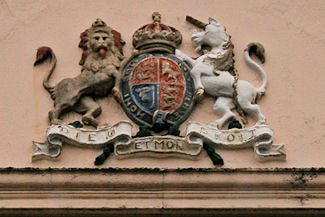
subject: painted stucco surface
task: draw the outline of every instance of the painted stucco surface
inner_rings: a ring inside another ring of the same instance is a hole
[[[224,159],[225,163],[224,167],[234,168],[251,167],[255,168],[274,167],[323,167],[325,163],[325,99],[324,55],[325,51],[325,1],[174,1],[30,1],[0,0],[0,20],[1,24],[0,35],[0,130],[1,140],[0,167],[93,167],[93,161],[102,151],[65,146],[58,162],[42,161],[31,163],[32,150],[32,140],[41,141],[45,139],[45,134],[48,123],[47,114],[54,104],[49,95],[42,87],[43,74],[40,68],[33,70],[32,66],[37,48],[41,46],[50,46],[56,53],[58,60],[57,67],[51,79],[51,83],[56,83],[64,78],[76,76],[80,73],[79,59],[82,51],[78,48],[79,34],[91,25],[96,18],[100,17],[109,25],[120,32],[126,43],[124,50],[125,55],[129,56],[132,50],[131,38],[134,31],[143,25],[151,22],[151,13],[158,10],[162,15],[162,22],[178,29],[183,34],[183,42],[179,49],[192,56],[196,56],[190,42],[190,36],[195,27],[185,21],[185,16],[190,15],[200,20],[207,22],[208,17],[213,17],[226,26],[235,46],[236,68],[241,79],[249,81],[256,86],[260,85],[258,76],[245,65],[243,58],[243,51],[248,43],[255,41],[262,43],[266,50],[266,62],[263,67],[268,74],[269,82],[267,93],[259,103],[268,123],[274,130],[275,143],[282,143],[286,144],[287,162],[259,163],[254,159],[253,150],[216,150]],[[214,167],[204,151],[200,160],[194,161],[177,158],[131,158],[119,160],[112,155],[102,167],[157,167],[170,168],[193,167]],[[121,107],[110,97],[100,100],[104,112],[99,118],[100,123],[112,125],[123,119],[128,120]],[[207,97],[195,108],[190,118],[180,127],[184,130],[187,121],[207,123],[218,118],[212,111],[214,99]],[[81,117],[77,114],[70,113],[64,120],[68,123]]]

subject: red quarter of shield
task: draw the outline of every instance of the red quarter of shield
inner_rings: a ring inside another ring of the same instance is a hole
[[[141,62],[134,68],[131,80],[131,84],[133,85],[136,84],[140,84],[157,83],[158,81],[158,59],[156,58],[149,58],[147,59],[146,59]]]
[[[161,84],[159,86],[159,110],[167,112],[172,112],[176,110],[180,105],[182,101],[184,94],[184,86],[179,85]]]
[[[171,112],[177,109],[180,105],[182,101],[184,94],[184,90],[185,82],[183,74],[179,66],[173,61],[169,59],[165,58],[159,58],[159,70],[160,74],[159,75],[160,79],[159,92],[159,110],[167,112]]]

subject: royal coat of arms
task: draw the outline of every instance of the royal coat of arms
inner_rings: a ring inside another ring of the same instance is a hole
[[[200,33],[196,31],[191,35],[194,48],[201,56],[194,60],[176,48],[182,41],[182,35],[176,28],[161,23],[161,15],[156,11],[152,15],[153,22],[138,29],[133,36],[133,45],[135,50],[129,58],[124,58],[122,48],[124,42],[118,32],[99,19],[94,22],[90,28],[81,34],[81,41],[79,46],[84,50],[80,63],[83,67],[80,75],[72,79],[65,79],[55,86],[49,85],[49,79],[54,69],[56,61],[54,53],[49,47],[40,47],[35,64],[42,64],[48,59],[50,63],[48,73],[44,80],[43,85],[50,93],[55,102],[55,109],[49,112],[49,118],[52,125],[47,130],[47,141],[43,143],[33,142],[36,149],[32,160],[43,158],[55,159],[59,156],[64,143],[93,148],[103,148],[104,152],[95,161],[96,165],[103,164],[106,158],[112,153],[119,157],[130,156],[141,153],[165,156],[175,155],[188,157],[193,160],[201,153],[202,149],[206,150],[214,165],[223,163],[222,157],[215,152],[215,148],[227,148],[231,149],[252,147],[258,160],[262,161],[273,160],[285,160],[285,154],[282,149],[284,145],[273,145],[273,130],[266,124],[266,120],[256,102],[265,94],[267,83],[267,76],[263,69],[250,56],[255,55],[263,64],[264,60],[264,47],[259,43],[250,43],[245,51],[245,60],[253,69],[259,73],[263,81],[261,87],[256,88],[247,81],[239,80],[234,65],[233,45],[225,29],[219,22],[212,18],[206,24],[191,17],[187,16],[187,21],[202,29]],[[110,127],[97,126],[96,117],[101,113],[101,109],[92,96],[106,96],[109,92],[113,94],[124,110],[129,118],[139,126],[139,131],[136,135],[132,135],[132,124],[128,121],[121,121]],[[220,118],[206,125],[191,122],[187,124],[186,133],[180,133],[179,127],[189,116],[197,101],[202,97],[204,92],[216,99],[213,110]],[[82,120],[83,124],[95,126],[95,130],[83,129],[81,122],[77,121],[68,125],[60,123],[61,114],[73,110],[83,114]],[[252,127],[245,127],[247,114],[256,120],[256,124]],[[241,117],[235,116],[234,108]]]
[[[192,78],[190,75],[190,69],[184,62],[174,55],[175,49],[182,41],[182,37],[180,32],[174,28],[161,23],[161,17],[159,13],[154,13],[153,18],[154,22],[143,27],[136,31],[133,36],[133,44],[137,51],[129,60],[123,68],[123,76],[121,84],[123,101],[122,106],[130,118],[139,125],[147,126],[154,131],[159,132],[166,129],[172,125],[180,125],[189,115],[192,109],[194,100],[194,86]]]

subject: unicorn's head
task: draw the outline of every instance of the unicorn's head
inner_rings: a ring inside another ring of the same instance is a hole
[[[201,52],[202,46],[208,46],[212,48],[220,48],[229,41],[229,36],[226,32],[225,28],[216,20],[212,18],[209,18],[209,22],[210,23],[205,26],[204,31],[200,32],[194,31],[192,35],[192,42],[197,52]]]

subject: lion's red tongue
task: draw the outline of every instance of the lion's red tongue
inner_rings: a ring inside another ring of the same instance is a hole
[[[99,54],[102,59],[104,59],[106,56],[106,50],[102,48],[99,50]]]

